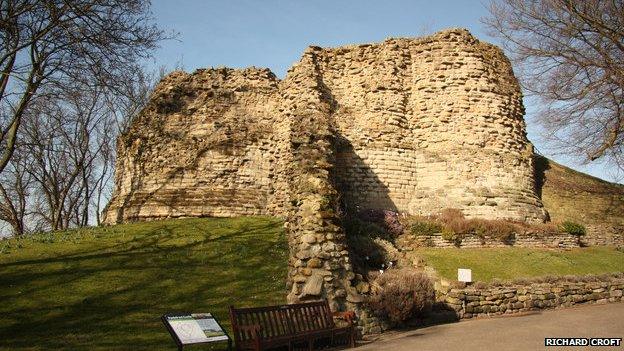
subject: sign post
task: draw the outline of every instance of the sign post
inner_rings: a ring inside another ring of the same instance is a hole
[[[210,343],[214,342],[227,341],[228,345],[228,350],[232,350],[232,340],[222,327],[215,317],[208,313],[194,313],[192,314],[169,314],[163,315],[161,319],[177,345],[179,351],[183,351],[184,346],[193,344]]]

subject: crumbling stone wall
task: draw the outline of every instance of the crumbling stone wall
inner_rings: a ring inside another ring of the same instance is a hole
[[[427,214],[446,208],[460,208],[468,217],[507,218],[532,222],[543,222],[547,216],[534,190],[532,148],[526,137],[521,93],[509,63],[499,49],[474,39],[466,30],[444,32],[418,40],[391,39],[379,44],[317,50],[320,71],[338,106],[334,116],[340,135],[344,137],[344,144],[338,153],[337,174],[347,205],[358,208],[384,208],[412,214]]]
[[[176,72],[165,78],[158,86],[148,106],[119,141],[114,197],[105,212],[107,223],[181,216],[224,216],[270,214],[285,216],[288,198],[285,170],[290,157],[289,134],[298,115],[284,112],[290,103],[306,113],[303,104],[325,104],[331,107],[319,113],[326,115],[319,123],[327,123],[335,135],[332,180],[341,194],[341,200],[348,209],[383,208],[414,214],[426,214],[448,207],[459,208],[469,217],[504,218],[534,222],[545,221],[547,215],[534,189],[532,146],[526,138],[521,93],[509,63],[499,49],[479,41],[464,30],[448,30],[422,39],[389,39],[382,43],[327,49],[311,47],[282,83],[267,69],[221,69],[199,70],[192,74]],[[315,101],[295,101],[301,89],[316,91]],[[307,83],[295,72],[307,72],[315,81]]]
[[[290,250],[289,297],[290,302],[327,297],[336,310],[363,301],[353,286],[354,278],[338,211],[371,208],[393,209],[417,215],[451,207],[460,209],[468,216],[540,222],[548,218],[534,188],[532,148],[526,137],[520,91],[508,61],[496,47],[479,42],[465,30],[453,29],[420,39],[391,39],[379,44],[326,49],[311,46],[281,82],[266,68],[199,70],[192,74],[176,72],[162,80],[148,105],[119,140],[114,195],[105,212],[105,223],[187,216],[227,216],[269,214],[285,217]]]
[[[281,214],[288,190],[283,178],[275,170],[276,160],[284,153],[282,145],[287,142],[287,126],[279,121],[278,107],[281,103],[277,78],[267,69],[250,69],[238,70],[224,68],[213,70],[199,70],[192,74],[175,72],[164,78],[156,88],[149,103],[127,132],[119,138],[114,195],[105,212],[105,222],[112,223],[173,217],[212,216],[224,217],[244,215]]]
[[[586,226],[587,231],[586,235],[582,236],[580,240],[582,245],[587,246],[619,246],[624,247],[624,225],[610,225],[606,224],[604,225],[590,225]]]
[[[461,319],[484,317],[546,309],[551,309],[586,304],[602,304],[622,301],[624,285],[624,279],[616,277],[596,277],[595,281],[585,282],[575,282],[561,281],[549,283],[537,283],[522,285],[496,286],[489,286],[481,288],[473,287],[458,289],[443,289],[437,291],[439,301],[447,308],[454,311],[457,317]]]
[[[288,284],[289,288],[288,301],[292,303],[321,298],[328,298],[332,310],[344,309],[346,301],[362,302],[350,281],[355,278],[347,252],[345,233],[336,212],[338,193],[330,176],[333,165],[333,146],[334,132],[329,118],[334,107],[326,97],[327,92],[316,70],[308,68],[314,66],[315,56],[307,50],[299,64],[289,72],[289,78],[281,83],[284,103],[282,109],[287,119],[291,121],[290,136],[290,156],[287,170],[291,201],[286,222],[290,249]]]

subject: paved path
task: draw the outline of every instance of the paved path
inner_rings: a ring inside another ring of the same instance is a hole
[[[576,350],[624,350],[624,346],[616,347],[544,347],[544,337],[624,337],[624,303],[610,303],[612,304],[583,306],[547,311],[537,312],[525,315],[468,320],[450,324],[440,325],[404,332],[385,334],[377,341],[358,347],[356,351],[375,350],[407,351],[418,350],[463,350]]]

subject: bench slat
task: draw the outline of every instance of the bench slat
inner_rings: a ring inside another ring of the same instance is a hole
[[[268,314],[269,318],[269,323],[273,332],[273,336],[275,337],[283,335],[279,330],[278,326],[277,325],[277,313],[278,311],[273,310],[271,311],[264,312]]]
[[[295,312],[298,318],[299,324],[299,332],[305,332],[308,328],[307,321],[305,317],[304,310],[303,308],[298,308],[300,309],[296,309]]]
[[[243,325],[251,325],[254,323],[251,323],[249,319],[249,315],[245,314],[243,314],[242,316],[241,314],[242,324]],[[253,339],[253,336],[251,332],[247,331],[244,339],[246,340],[250,340]]]
[[[293,333],[289,330],[287,321],[286,310],[282,309],[280,309],[277,314],[278,316],[278,323],[284,335],[292,334]]]
[[[266,317],[265,314],[266,311],[257,311],[249,314],[254,315],[255,315],[258,320],[258,323],[261,325],[263,333],[263,337],[266,338],[271,338],[275,336],[273,331],[271,327],[270,328],[269,318]]]
[[[230,305],[230,314],[237,350],[246,349],[260,350],[269,347],[286,346],[290,347],[292,342],[307,342],[312,343],[316,338],[337,335],[347,336],[352,347],[354,343],[354,330],[352,325],[346,328],[336,328],[331,310],[327,301],[249,308],[235,308]],[[258,340],[256,340],[254,330],[258,331]]]
[[[314,306],[310,306],[305,308],[307,312],[310,328],[309,330],[317,330],[321,327],[317,325],[316,314]]]

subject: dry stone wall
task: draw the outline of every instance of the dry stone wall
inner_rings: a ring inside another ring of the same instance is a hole
[[[624,226],[620,225],[588,225],[586,228],[587,234],[581,237],[580,241],[583,246],[617,246],[624,247]]]
[[[441,233],[436,233],[428,235],[421,235],[405,234],[399,237],[396,243],[397,247],[408,250],[416,247],[461,248],[509,247],[548,248],[577,248],[581,246],[581,241],[578,236],[566,233],[555,232],[557,233],[542,233],[538,234],[528,233],[516,233],[508,239],[504,240],[497,238],[486,236],[482,237],[475,234],[467,234],[457,241],[450,241],[443,238]]]
[[[457,317],[463,319],[478,317],[483,317],[545,309],[551,309],[584,304],[618,302],[622,301],[624,285],[624,278],[607,277],[590,282],[560,282],[478,288],[471,287],[460,289],[452,289],[438,292],[441,305],[454,311]]]

